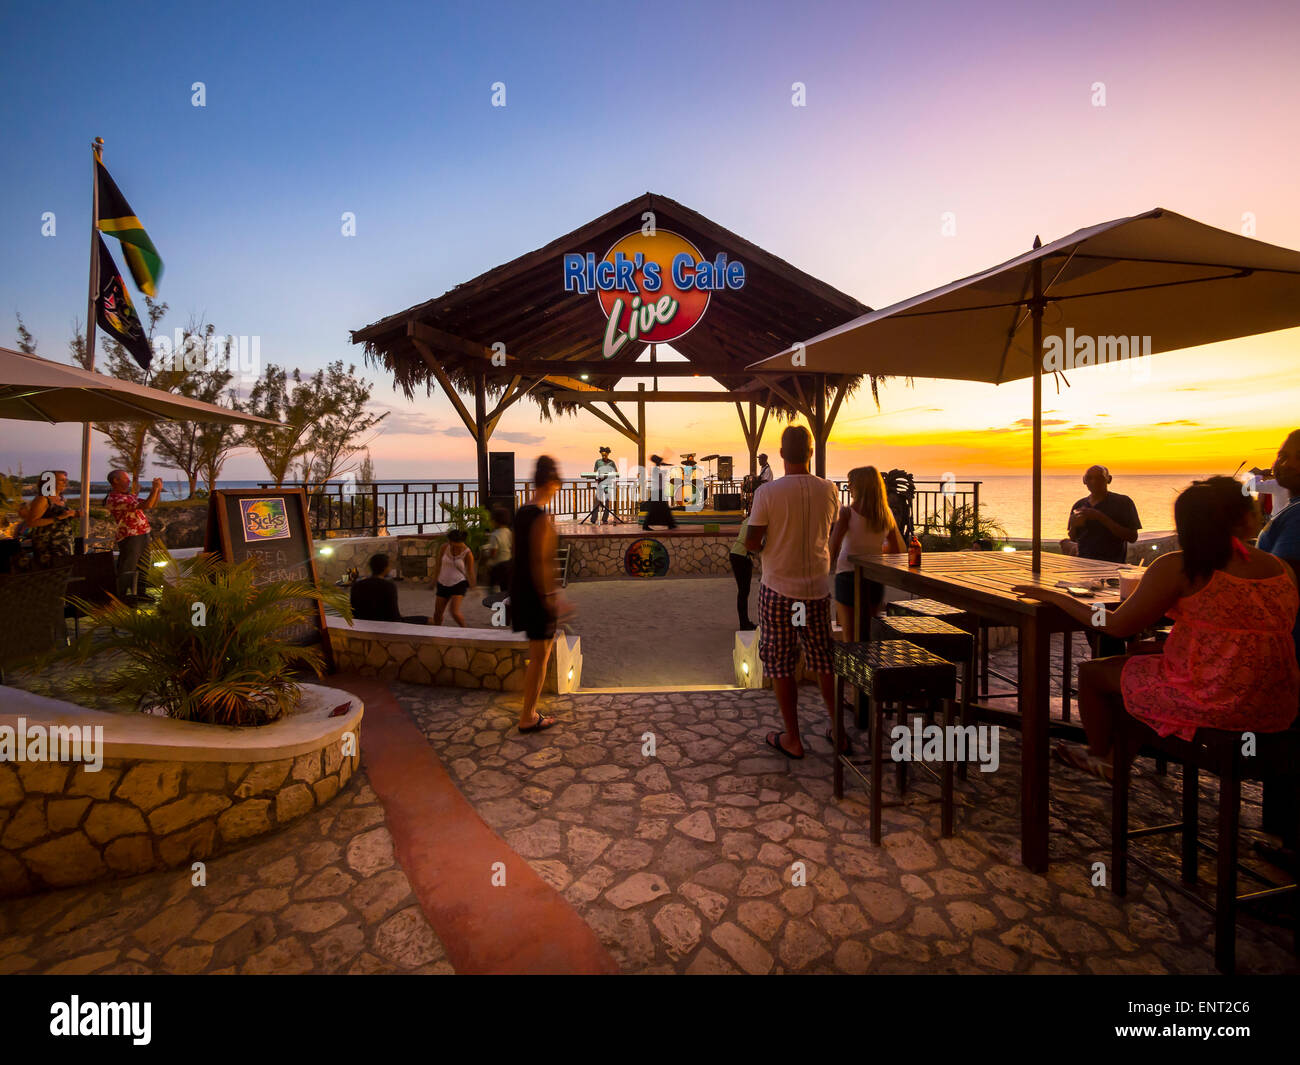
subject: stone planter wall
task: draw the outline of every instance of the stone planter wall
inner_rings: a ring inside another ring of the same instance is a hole
[[[305,685],[304,702],[311,701],[311,712],[258,729],[233,729],[138,716],[104,714],[4,687],[0,725],[14,726],[20,716],[28,725],[103,726],[104,759],[98,772],[83,763],[47,761],[0,763],[0,896],[11,896],[181,866],[216,855],[280,828],[333,799],[359,766],[361,702],[341,691]],[[344,733],[354,736],[353,755],[343,755]],[[350,701],[348,713],[330,718],[330,709]]]
[[[384,679],[438,686],[511,691],[522,691],[527,664],[528,644],[522,635],[505,631],[464,629],[447,626],[429,626],[357,621],[350,626],[340,618],[329,618],[328,625],[331,645],[338,668]],[[554,693],[576,690],[581,680],[580,638],[559,635],[549,660],[545,690]]]

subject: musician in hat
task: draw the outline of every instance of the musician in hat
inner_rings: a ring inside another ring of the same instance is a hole
[[[610,457],[611,449],[603,445],[599,450],[599,456],[594,465],[593,470],[596,475],[593,507],[587,520],[594,524],[598,513],[603,507],[603,517],[600,524],[608,524],[611,519],[610,503],[613,498],[618,476],[617,467]]]

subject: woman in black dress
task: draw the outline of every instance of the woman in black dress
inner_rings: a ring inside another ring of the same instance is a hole
[[[513,529],[515,557],[510,589],[513,630],[526,633],[529,643],[529,656],[518,728],[522,732],[537,732],[553,726],[557,721],[539,714],[536,708],[544,682],[555,633],[557,616],[569,610],[556,591],[556,532],[551,518],[543,509],[557,493],[561,479],[555,459],[542,455],[537,461],[532,499],[515,513]]]

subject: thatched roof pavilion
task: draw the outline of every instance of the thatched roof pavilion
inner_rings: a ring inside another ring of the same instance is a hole
[[[824,445],[842,400],[861,385],[862,375],[809,374],[797,368],[755,374],[744,366],[869,312],[870,308],[667,197],[646,193],[542,247],[455,287],[445,294],[352,332],[352,342],[364,344],[367,361],[388,371],[408,397],[439,384],[478,444],[480,489],[487,495],[487,442],[505,409],[524,397],[538,404],[544,417],[586,409],[638,445],[638,465],[645,466],[645,404],[657,402],[725,402],[736,404],[749,453],[751,473],[767,417],[806,417],[817,439],[818,473],[824,473]],[[722,254],[745,265],[744,287],[712,293],[708,309],[696,326],[670,344],[688,362],[636,362],[645,353],[656,359],[656,345],[629,342],[611,359],[602,358],[607,319],[595,295],[564,290],[564,255],[593,253],[600,261],[615,242],[647,225],[687,238],[708,261]],[[726,392],[659,391],[658,377],[713,377]],[[626,377],[654,378],[653,389],[618,390],[618,381]],[[474,397],[472,411],[458,392]],[[619,404],[634,408],[629,417]]]

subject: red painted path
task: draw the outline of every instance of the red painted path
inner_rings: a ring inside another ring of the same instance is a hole
[[[618,972],[617,966],[591,929],[559,893],[552,888],[487,825],[455,786],[433,749],[381,680],[341,673],[323,681],[359,696],[366,706],[362,725],[362,762],[370,783],[384,807],[397,856],[428,919],[440,938],[457,974],[601,974]],[[506,886],[492,886],[493,866],[503,862]]]

